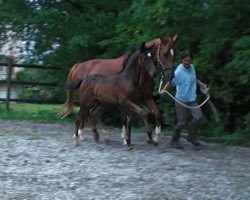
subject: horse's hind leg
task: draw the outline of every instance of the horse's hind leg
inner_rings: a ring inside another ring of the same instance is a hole
[[[106,142],[110,141],[110,135],[108,131],[104,128],[104,125],[101,119],[100,113],[102,113],[102,110],[99,104],[95,104],[97,105],[92,109],[91,108],[91,112],[89,114],[91,115],[92,119],[95,119],[96,123],[96,124],[100,126],[102,130],[102,134],[105,141]],[[97,133],[96,125],[95,127],[94,121],[92,124],[96,131]],[[93,133],[94,131],[92,127]]]
[[[75,146],[78,146],[80,144],[79,137],[79,130],[80,126],[82,131],[86,117],[87,113],[86,110],[84,110],[80,108],[80,110],[78,112],[75,123],[75,131],[73,135],[73,138]]]
[[[96,127],[94,120],[93,122],[93,118],[90,114],[89,116],[89,119],[92,130],[94,140],[97,142],[99,139],[99,134]]]
[[[73,136],[74,145],[77,146],[79,145],[79,136],[78,133],[80,132],[78,132],[80,124],[81,124],[81,120],[80,111],[78,111],[78,112],[75,123],[75,130]]]
[[[79,140],[82,141],[85,139],[83,133],[83,122],[81,119],[78,130]]]

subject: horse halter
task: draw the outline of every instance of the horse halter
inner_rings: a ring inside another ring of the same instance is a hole
[[[161,44],[158,45],[157,54],[157,63],[161,66],[162,70],[161,74],[162,72],[162,76],[163,78],[165,73],[164,72],[170,69],[172,69],[172,67],[165,65],[163,63],[160,58],[160,48]],[[174,56],[174,52],[172,48],[171,48],[169,53],[173,56]]]
[[[160,58],[160,48],[161,44],[158,45],[157,54],[157,60],[158,64],[163,68],[161,69],[170,69],[172,68],[168,66],[163,64],[163,63]],[[173,56],[174,56],[174,52],[172,48],[171,48],[169,53]]]

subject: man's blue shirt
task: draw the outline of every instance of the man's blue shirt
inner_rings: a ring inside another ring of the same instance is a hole
[[[180,64],[176,69],[174,73],[175,75],[171,82],[172,84],[172,85],[176,86],[176,93],[175,97],[181,101],[186,102],[192,102],[196,100],[196,87],[197,89],[196,82],[196,74],[194,66],[191,63],[190,66],[187,70],[183,65],[184,64]]]

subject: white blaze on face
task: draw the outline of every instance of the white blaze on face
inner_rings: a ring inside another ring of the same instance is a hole
[[[147,57],[151,57],[151,53],[147,53]]]
[[[170,53],[173,57],[174,55],[174,50],[172,49],[170,49]]]

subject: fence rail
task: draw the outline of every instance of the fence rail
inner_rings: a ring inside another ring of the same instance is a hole
[[[41,100],[25,99],[16,99],[12,98],[14,99],[10,99],[10,102],[25,103],[31,103],[46,104],[61,104],[63,103],[62,101],[58,101],[52,100],[54,101],[46,100]],[[6,98],[0,98],[0,101],[6,101]],[[76,104],[77,106],[77,103]]]
[[[9,111],[9,106],[10,102],[16,102],[35,103],[41,103],[39,104],[45,103],[49,103],[58,104],[63,102],[47,101],[43,100],[25,99],[12,99],[10,98],[11,90],[12,85],[21,85],[40,86],[59,87],[58,83],[47,83],[41,82],[23,81],[19,81],[13,80],[11,79],[13,66],[14,67],[29,68],[34,68],[44,70],[60,70],[62,69],[58,67],[54,67],[46,65],[25,64],[18,64],[14,63],[12,59],[10,59],[9,62],[0,62],[0,66],[7,67],[6,80],[0,80],[0,85],[6,85],[6,98],[0,98],[0,101],[5,101],[6,103],[6,110]]]
[[[11,80],[11,85],[28,85],[35,86],[37,85],[42,86],[46,86],[57,87],[58,85],[58,83],[48,83],[36,82],[32,82],[28,81],[30,82],[24,81],[15,81]],[[6,80],[0,80],[0,84],[6,84]]]
[[[61,70],[61,68],[57,67],[55,67],[51,68],[53,67],[48,65],[44,65],[28,64],[18,64],[12,63],[10,60],[10,63],[2,62],[0,62],[0,66],[7,66],[11,65],[11,67],[15,67],[30,68],[44,69],[57,70]]]

